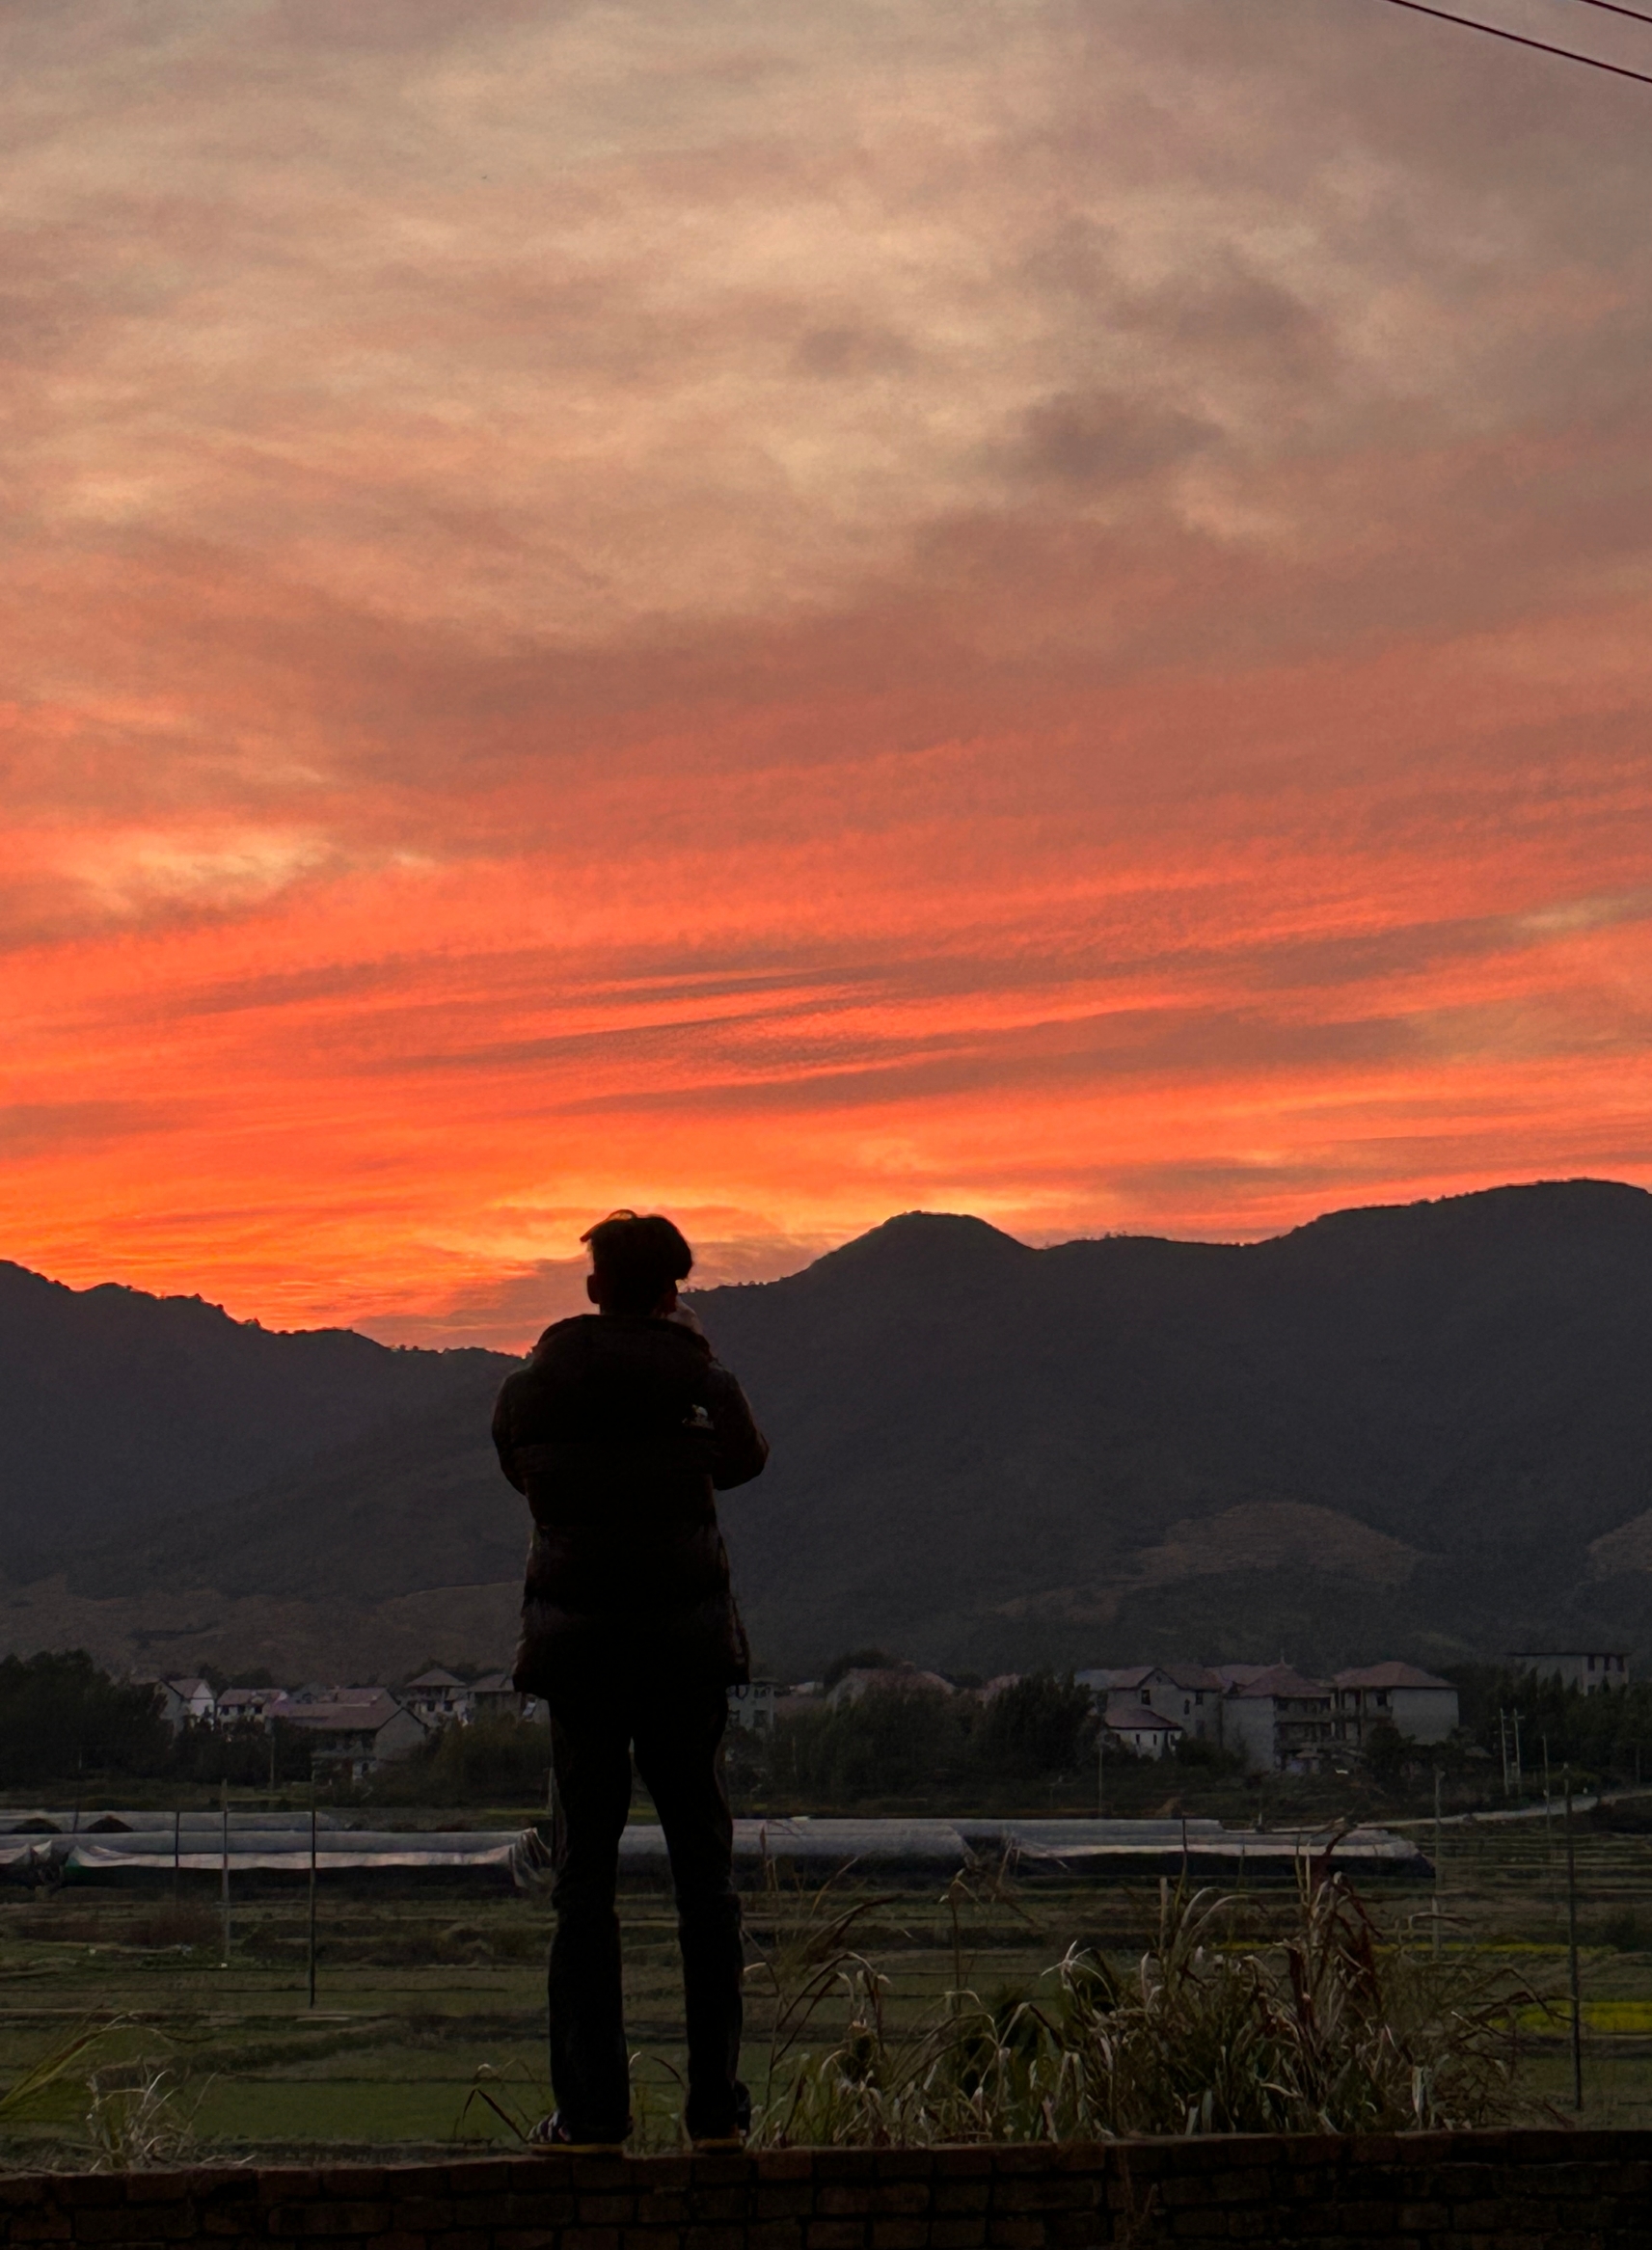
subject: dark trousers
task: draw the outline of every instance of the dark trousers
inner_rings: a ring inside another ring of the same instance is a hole
[[[576,2139],[621,2139],[629,2127],[628,2052],[624,2029],[619,1928],[615,1906],[619,1839],[627,1820],[632,1785],[631,1751],[659,1810],[669,1857],[683,1963],[688,2053],[687,2130],[695,2138],[718,2137],[745,2128],[750,2101],[737,2074],[743,2018],[741,1912],[732,1879],[733,1824],[717,1755],[728,1717],[723,1686],[675,1682],[606,1689],[594,1683],[551,1697],[556,1802],[554,1901],[557,1917],[548,1977],[551,2074],[558,2111]]]

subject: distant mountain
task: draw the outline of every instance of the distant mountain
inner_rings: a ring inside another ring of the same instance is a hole
[[[392,1350],[345,1329],[284,1334],[238,1321],[198,1298],[161,1298],[113,1284],[78,1291],[0,1261],[0,1569],[12,1574],[65,1553],[72,1543],[200,1505],[217,1508],[290,1477],[338,1447],[385,1423],[428,1410],[498,1378],[507,1362],[490,1353]]]
[[[1032,1252],[975,1221],[913,1215],[890,1223],[787,1281],[710,1294],[701,1315],[778,1436],[772,1475],[725,1510],[754,1635],[807,1663],[855,1640],[881,1640],[931,1661],[998,1665],[1190,1653],[1320,1662],[1391,1650],[1434,1658],[1503,1649],[1516,1637],[1604,1632],[1637,1646],[1652,1635],[1652,1196],[1633,1187],[1585,1181],[1501,1189],[1432,1204],[1335,1213],[1271,1242],[1232,1247],[1115,1237]]]
[[[754,1643],[777,1670],[812,1671],[842,1647],[879,1641],[930,1663],[986,1669],[1192,1653],[1321,1665],[1388,1653],[1442,1662],[1536,1638],[1589,1638],[1652,1652],[1652,1196],[1630,1186],[1584,1181],[1506,1188],[1427,1205],[1339,1212],[1275,1240],[1242,1247],[1118,1237],[1033,1251],[976,1219],[909,1213],[782,1281],[703,1292],[694,1302],[719,1352],[744,1379],[775,1450],[766,1477],[722,1504]],[[174,1429],[194,1486],[124,1483],[118,1537],[97,1541],[83,1493],[76,1537],[11,1571],[0,1625],[18,1644],[75,1639],[169,1662],[202,1658],[356,1675],[435,1656],[506,1657],[527,1521],[487,1448],[487,1401],[506,1362],[486,1354],[391,1354],[352,1337],[268,1338],[188,1304],[203,1334],[317,1352],[257,1362],[259,1382],[293,1385],[284,1457],[238,1423],[218,1391],[199,1424],[190,1388],[174,1377]],[[179,1306],[119,1292],[132,1342],[113,1358],[129,1399],[143,1321],[176,1322]],[[71,1370],[38,1360],[60,1397],[91,1396],[99,1363],[88,1345]],[[312,1432],[354,1401],[358,1419],[325,1449]],[[356,1346],[363,1389],[326,1386]],[[145,1460],[165,1458],[165,1427],[145,1435]],[[53,1457],[65,1486],[81,1472],[61,1449]]]

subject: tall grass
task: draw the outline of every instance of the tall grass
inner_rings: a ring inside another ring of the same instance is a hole
[[[1322,1862],[1303,1862],[1290,1927],[1270,1936],[1256,1901],[1163,1884],[1155,1938],[1126,1976],[1092,1951],[1070,1948],[1029,1997],[986,2001],[968,1986],[958,1933],[968,1885],[954,1885],[955,1981],[942,2001],[913,2025],[893,2025],[886,1978],[856,1942],[856,1924],[884,1900],[833,1911],[828,1885],[790,1918],[757,1973],[772,1991],[773,2027],[752,2139],[769,2146],[1089,2139],[1141,2134],[1401,2130],[1500,2123],[1531,2109],[1516,2088],[1520,2010],[1534,1996],[1501,1969],[1459,1955],[1441,1964],[1379,1923],[1346,1879]],[[991,1894],[1011,1896],[1000,1877]]]
[[[89,2091],[91,2071],[128,2019],[89,2020],[68,2033],[0,2091],[0,2131],[33,2121],[43,2109],[60,2104],[66,2088],[78,2095]]]

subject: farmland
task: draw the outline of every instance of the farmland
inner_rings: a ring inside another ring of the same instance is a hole
[[[8,2081],[89,2022],[107,2026],[98,2050],[104,2133],[206,2158],[326,2149],[429,2151],[455,2139],[502,2146],[545,2105],[542,1965],[551,1913],[543,1891],[418,1886],[390,1876],[321,1884],[316,2005],[308,2004],[307,1902],[302,1887],[250,1878],[235,1900],[226,1966],[215,1879],[185,1875],[178,1892],[70,1885],[55,1895],[15,1891],[0,1902],[0,2081]],[[988,1999],[1050,1990],[1039,1981],[1070,1944],[1096,1948],[1123,1969],[1150,1939],[1160,1903],[1154,1888],[981,1881],[969,1888],[909,1878],[873,1891],[850,1873],[833,1892],[834,1905],[860,1907],[853,1942],[882,1977],[890,2020],[910,2025],[961,1980]],[[1652,2125],[1652,1837],[1582,1830],[1578,1847],[1586,2122]],[[1439,1904],[1442,1952],[1473,1947],[1559,2001],[1565,1992],[1564,1869],[1558,1822],[1445,1829]],[[674,1917],[664,1886],[636,1882],[622,1893],[639,2146],[673,2145],[681,2061]],[[776,1963],[807,1915],[810,1895],[782,1882],[748,1902],[753,1962],[745,2074],[763,2100]],[[67,2076],[7,2127],[8,2161],[88,2161],[87,2087]],[[1525,2009],[1524,2086],[1570,2112],[1570,2068],[1563,2014]],[[1432,1949],[1435,1892],[1416,1884],[1385,1888],[1375,1904],[1389,1932]],[[820,2016],[812,2044],[827,2042],[845,2019],[834,1997]],[[1282,1917],[1287,1901],[1251,1899],[1253,1915]]]

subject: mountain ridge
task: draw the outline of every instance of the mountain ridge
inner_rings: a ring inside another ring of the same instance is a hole
[[[1636,1649],[1652,1636],[1652,1194],[1622,1182],[1530,1182],[1421,1204],[1334,1211],[1263,1242],[1224,1245],[1119,1234],[1034,1248],[967,1214],[902,1213],[791,1276],[694,1294],[715,1346],[743,1378],[775,1448],[766,1478],[723,1502],[724,1525],[755,1645],[781,1671],[814,1670],[841,1647],[880,1640],[927,1662],[985,1669],[1185,1653],[1275,1656],[1283,1639],[1298,1662],[1494,1654],[1530,1631],[1608,1633]],[[487,1401],[509,1358],[481,1352],[395,1354],[345,1331],[320,1332],[289,1363],[311,1418],[260,1483],[241,1456],[232,1486],[203,1492],[225,1416],[195,1442],[193,1505],[123,1505],[97,1536],[82,1510],[62,1540],[8,1548],[0,1636],[73,1631],[129,1648],[151,1613],[181,1659],[231,1644],[303,1642],[310,1671],[332,1649],[339,1675],[431,1654],[505,1661],[527,1522],[487,1444]],[[492,1636],[486,1648],[442,1640],[444,1604],[454,1634]]]

